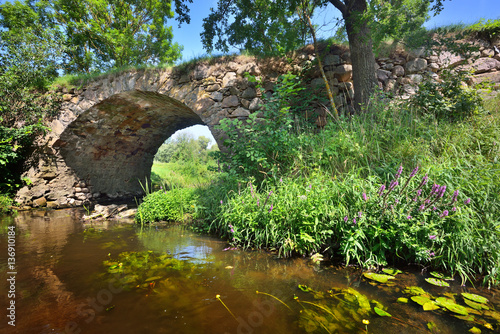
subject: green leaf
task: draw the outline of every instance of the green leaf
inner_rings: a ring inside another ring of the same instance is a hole
[[[380,283],[387,283],[389,279],[394,279],[394,277],[389,275],[380,274],[372,273],[363,273],[364,276],[369,279],[376,281]]]
[[[425,280],[429,283],[436,286],[447,287],[449,287],[449,284],[447,282],[434,278],[426,278]]]
[[[440,309],[440,308],[434,301],[430,301],[422,305],[424,311],[430,311]]]
[[[454,280],[454,278],[453,277],[445,276],[441,273],[439,273],[434,271],[429,273],[436,278],[440,279],[449,280]]]
[[[475,327],[472,328],[468,331],[474,334],[480,334],[481,332],[481,330],[479,328]]]
[[[385,317],[392,317],[392,315],[381,309],[377,307],[374,307],[374,310],[377,315]]]
[[[489,307],[483,304],[474,302],[465,298],[464,297],[464,302],[470,307],[477,310],[481,310],[483,309],[488,310],[489,308]]]
[[[442,297],[438,297],[437,299],[436,297],[436,302],[438,305],[443,307],[452,312],[462,315],[467,316],[468,314],[467,310],[462,306],[457,304],[452,300],[448,298]]]
[[[401,297],[397,299],[397,302],[403,304],[407,304],[408,302],[408,298]]]
[[[397,269],[391,268],[383,268],[382,271],[387,274],[390,275],[395,276],[400,273],[402,273],[402,271]]]
[[[423,305],[430,302],[432,301],[429,298],[421,296],[413,296],[412,295],[411,300],[422,306]]]
[[[479,303],[484,304],[488,302],[488,299],[479,295],[475,294],[467,293],[462,293],[461,295],[466,298],[475,302]]]

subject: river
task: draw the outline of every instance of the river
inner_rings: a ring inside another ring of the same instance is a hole
[[[392,286],[367,280],[355,266],[346,268],[327,263],[317,263],[305,258],[281,259],[269,252],[228,249],[227,242],[214,237],[197,234],[182,226],[161,224],[141,227],[128,220],[82,222],[83,210],[67,210],[22,212],[1,219],[0,269],[3,277],[0,306],[8,314],[0,320],[1,333],[268,333],[427,333],[432,325],[441,333],[467,333],[473,327],[480,328],[483,334],[499,330],[498,313],[491,310],[500,309],[499,289],[462,287],[458,281],[450,281],[450,287],[437,287],[423,280],[430,277],[428,272],[411,266],[391,280]],[[411,297],[403,292],[407,286],[420,286],[431,295],[453,298],[462,302],[461,292],[470,292],[488,298],[489,315],[474,314],[474,321],[458,320],[453,313],[445,310],[425,311],[410,299],[407,304],[398,302],[398,298]],[[162,268],[152,262],[133,275],[124,276],[127,264],[122,260],[132,254],[169,261],[168,269]],[[373,308],[377,304],[393,317],[381,316],[358,307],[366,298]],[[347,307],[354,298],[357,306]],[[7,244],[15,253],[9,254]]]

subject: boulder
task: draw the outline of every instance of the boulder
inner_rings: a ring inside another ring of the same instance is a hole
[[[426,69],[427,67],[427,60],[422,58],[417,58],[413,60],[412,60],[407,63],[406,64],[406,71],[408,74],[412,74],[420,72]]]
[[[337,66],[335,69],[335,76],[338,80],[340,82],[344,82],[350,80],[352,75],[352,65],[346,64],[342,64],[344,65]]]

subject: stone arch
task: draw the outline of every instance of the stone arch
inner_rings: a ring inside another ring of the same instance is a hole
[[[132,90],[115,94],[96,104],[82,113],[72,122],[65,129],[53,145],[59,152],[68,167],[72,169],[78,178],[91,186],[94,196],[108,196],[119,197],[137,194],[142,192],[140,181],[144,184],[145,180],[149,179],[154,156],[163,142],[178,130],[197,124],[205,124],[200,116],[183,103],[166,95],[150,91]]]

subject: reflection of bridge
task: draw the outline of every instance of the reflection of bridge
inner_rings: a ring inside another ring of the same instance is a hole
[[[139,182],[149,178],[154,156],[161,144],[176,131],[195,124],[206,124],[220,146],[222,134],[214,128],[222,118],[245,118],[252,112],[258,110],[260,102],[254,84],[243,77],[245,71],[259,76],[260,70],[254,59],[240,57],[227,61],[221,61],[210,66],[202,63],[195,65],[191,71],[161,69],[140,71],[134,70],[102,77],[79,89],[65,90],[60,115],[51,124],[52,131],[43,139],[45,149],[37,166],[32,168],[26,175],[33,184],[18,191],[17,201],[26,205],[55,207],[76,206],[91,198],[108,197],[114,198],[140,194],[142,190]]]

